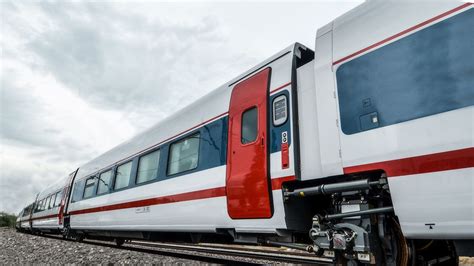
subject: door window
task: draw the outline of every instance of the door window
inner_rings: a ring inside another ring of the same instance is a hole
[[[258,111],[256,107],[252,107],[254,108],[249,109],[242,114],[241,141],[242,144],[246,144],[254,142],[256,140],[258,131]]]

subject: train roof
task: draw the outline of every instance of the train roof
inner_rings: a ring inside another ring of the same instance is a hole
[[[219,115],[227,112],[232,88],[238,81],[246,78],[256,71],[264,67],[274,61],[286,56],[292,56],[296,53],[298,54],[299,49],[308,49],[299,43],[294,43],[257,65],[195,101],[164,119],[148,129],[140,133],[85,164],[79,168],[76,179],[78,180],[114,166],[116,164],[124,163],[138,154],[153,150],[163,142],[171,140],[190,128]]]

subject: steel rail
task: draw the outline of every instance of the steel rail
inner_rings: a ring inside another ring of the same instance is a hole
[[[331,259],[327,259],[308,254],[301,253],[265,250],[256,250],[255,248],[233,247],[225,247],[225,245],[215,246],[206,245],[166,243],[145,241],[132,241],[131,244],[135,243],[141,245],[184,250],[214,254],[218,254],[230,256],[250,258],[288,263],[309,264],[333,265],[333,261]]]
[[[177,258],[212,264],[231,265],[259,265],[262,263],[253,263],[231,258],[220,258],[208,256],[203,256],[200,254],[196,254],[182,253],[182,250],[178,250],[168,249],[165,250],[161,249],[153,249],[133,246],[125,245],[121,246],[117,246],[115,243],[106,241],[89,239],[83,240],[82,242],[78,242],[72,239],[64,239],[58,235],[42,234],[41,236],[57,240],[68,241],[105,247],[138,252],[150,254]]]
[[[261,250],[255,250],[255,248],[233,247],[227,247],[223,244],[215,247],[210,244],[199,245],[197,244],[181,244],[133,240],[119,247],[115,243],[101,240],[85,239],[81,243],[126,250],[158,255],[192,260],[206,263],[230,265],[259,265],[263,262],[250,262],[243,260],[251,258],[262,261],[267,261],[283,263],[306,264],[333,265],[332,260],[318,257],[308,254],[284,251]],[[71,239],[63,239],[60,235],[42,234],[42,236],[59,240],[76,241]],[[211,255],[219,255],[228,256],[228,258],[218,258]],[[195,252],[198,254],[183,253],[183,251]]]

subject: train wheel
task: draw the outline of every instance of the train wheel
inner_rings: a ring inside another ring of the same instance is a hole
[[[454,244],[450,241],[440,240],[414,240],[410,242],[410,248],[412,252],[411,261],[411,265],[421,266],[428,265],[439,265],[441,266],[458,265],[458,257],[455,248]]]
[[[387,217],[386,223],[384,226],[384,239],[374,239],[373,245],[375,248],[373,252],[375,256],[371,263],[363,263],[354,259],[348,259],[343,256],[339,256],[335,264],[336,265],[348,266],[365,265],[390,266],[405,266],[409,265],[409,247],[405,237],[403,235],[400,226],[394,217]]]
[[[409,261],[409,248],[406,239],[403,234],[400,226],[394,217],[390,217],[389,224],[390,229],[389,230],[391,233],[389,237],[392,239],[389,242],[391,247],[392,247],[391,251],[385,251],[385,258],[391,262],[391,264],[396,263],[393,265],[400,265],[404,266],[408,265]],[[393,254],[394,250],[397,253]],[[386,260],[386,264],[388,264],[387,262]]]
[[[83,234],[79,234],[77,235],[76,236],[76,241],[81,243],[81,241],[82,243],[85,237]]]
[[[120,238],[116,238],[115,241],[116,245],[119,247],[121,247],[125,242],[125,240]]]

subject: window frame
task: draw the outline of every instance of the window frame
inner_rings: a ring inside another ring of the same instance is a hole
[[[130,185],[130,181],[133,177],[134,163],[133,165],[134,158],[120,164],[118,164],[114,167],[112,192],[119,191],[121,191],[133,187],[131,186]],[[125,187],[119,188],[118,189],[115,187],[116,185],[118,169],[119,167],[129,163],[131,163],[130,173],[128,181],[128,183]]]
[[[150,183],[157,181],[159,176],[160,170],[161,152],[161,148],[157,148],[142,154],[138,156],[137,157],[136,176],[135,175],[134,185],[138,186]],[[158,163],[156,173],[156,177],[152,179],[142,182],[138,183],[139,172],[140,166],[140,160],[141,158],[151,154],[155,152],[158,152]]]
[[[258,141],[259,137],[260,128],[259,127],[259,112],[258,106],[254,105],[244,110],[241,114],[240,129],[240,143],[242,146],[246,146],[255,144]],[[256,133],[257,133],[255,138],[253,141],[245,143],[246,144],[242,143],[243,133],[242,135],[243,125],[243,117],[246,112],[252,110],[252,109],[256,109],[257,113],[257,129]]]
[[[97,175],[97,185],[95,193],[95,196],[99,196],[103,195],[108,194],[112,191],[114,185],[115,173],[114,168],[109,168],[108,170],[102,171],[98,174]],[[107,191],[102,193],[99,193],[100,179],[101,175],[110,171],[111,172],[110,174],[109,187]]]
[[[53,208],[51,205],[51,201],[53,201],[53,195],[49,195],[51,196],[48,196],[48,205],[47,203],[48,207],[48,210]]]
[[[95,182],[96,176],[94,175],[91,176],[86,178],[84,183],[84,187],[82,195],[82,199],[87,199],[91,198],[95,196],[95,189],[93,188],[92,191],[92,195],[88,197],[85,197],[85,193],[87,188],[89,187],[94,187],[96,184],[96,180]],[[94,180],[92,184],[93,185],[88,185],[87,182],[89,180]]]
[[[189,172],[194,171],[199,168],[200,162],[201,137],[201,133],[199,129],[196,131],[188,134],[168,144],[168,152],[166,160],[166,169],[165,173],[166,177],[171,177],[183,174]],[[185,140],[186,139],[193,138],[194,136],[198,136],[198,146],[197,150],[198,158],[197,162],[196,167],[182,171],[171,174],[169,172],[170,166],[170,162],[172,149],[172,145],[176,144]]]
[[[58,191],[57,190],[55,198],[54,207],[59,207],[60,205],[61,199],[59,198],[61,191],[62,190]]]
[[[45,210],[45,206],[46,200],[44,197],[41,201],[41,204],[40,211],[44,211]]]

